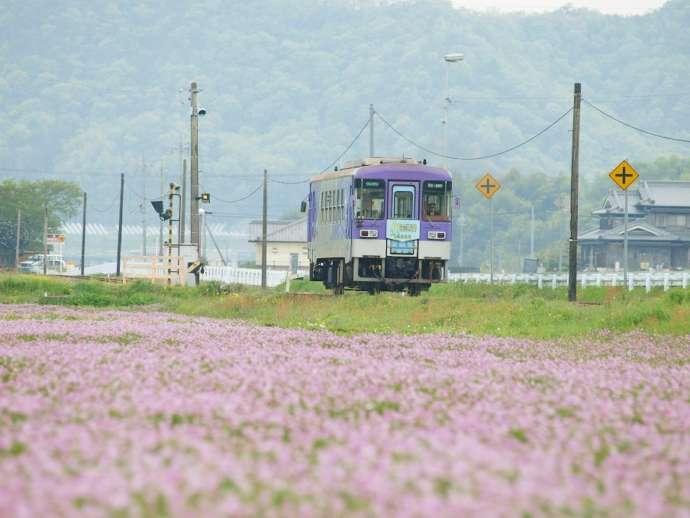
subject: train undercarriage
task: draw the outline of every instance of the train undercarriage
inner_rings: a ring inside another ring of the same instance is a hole
[[[310,281],[321,281],[327,289],[332,289],[336,295],[344,293],[345,288],[363,291],[373,294],[383,291],[405,291],[413,297],[430,288],[431,284],[446,281],[446,265],[444,260],[436,259],[422,259],[407,257],[388,257],[384,258],[374,257],[354,258],[347,263],[341,258],[327,258],[319,259],[310,265]]]

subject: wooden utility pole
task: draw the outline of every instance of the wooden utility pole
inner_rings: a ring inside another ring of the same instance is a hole
[[[190,124],[191,128],[190,141],[190,203],[191,243],[197,245],[198,257],[201,258],[200,241],[199,212],[199,188],[198,184],[199,180],[198,161],[198,116],[197,95],[199,91],[196,82],[192,82],[190,89],[190,98],[192,110]]]
[[[121,269],[120,265],[121,261],[122,230],[123,216],[123,205],[124,183],[124,173],[121,173],[120,192],[119,215],[118,233],[117,250],[117,254],[116,275],[119,277],[121,273]]]
[[[21,209],[17,208],[17,213],[16,238],[15,261],[15,269],[19,272],[20,260],[20,246],[21,224]]]
[[[87,194],[85,191],[83,194],[83,207],[82,230],[81,255],[81,267],[80,271],[82,276],[86,275],[85,274],[85,252],[86,230],[86,220],[87,198]]]
[[[180,207],[178,234],[179,234],[178,240],[180,245],[185,242],[186,206],[186,188],[187,180],[186,182],[187,170],[187,163],[186,159],[183,159],[182,164],[181,190]],[[179,253],[179,247],[178,250]]]
[[[163,240],[163,228],[164,224],[163,220],[159,217],[159,240],[158,255],[161,256],[163,255],[163,247],[164,249]],[[161,163],[160,170],[160,195],[161,203],[163,203],[165,194],[164,178],[163,167]]]
[[[263,193],[262,224],[262,254],[261,277],[261,287],[265,289],[267,286],[267,170],[264,168]]]
[[[48,249],[47,244],[48,222],[48,210],[47,206],[44,206],[44,217],[43,240],[43,252],[44,250],[43,259],[43,275],[47,275],[47,261]]]
[[[569,251],[569,268],[568,291],[568,300],[572,302],[576,301],[577,295],[577,245],[578,223],[578,203],[579,181],[579,145],[580,123],[581,83],[574,83],[574,92],[573,121],[571,156],[571,184],[570,207],[570,228]]]

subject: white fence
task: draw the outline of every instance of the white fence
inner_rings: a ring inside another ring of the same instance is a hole
[[[690,281],[690,274],[686,272],[675,272],[655,273],[637,272],[628,274],[627,288],[631,290],[637,287],[643,287],[648,293],[652,288],[661,287],[666,291],[672,287],[688,288]],[[541,288],[555,288],[568,285],[568,274],[494,274],[494,284],[533,284]],[[577,277],[579,286],[585,287],[590,286],[625,286],[623,273],[578,273]],[[466,273],[456,274],[450,273],[448,277],[450,282],[473,283],[490,283],[490,274]]]
[[[637,287],[643,288],[647,291],[657,287],[667,290],[673,287],[690,288],[690,272],[656,273],[635,272],[628,275],[627,289],[631,290]],[[216,281],[227,284],[240,284],[254,286],[261,286],[261,269],[236,268],[225,266],[204,266],[205,273],[201,275],[201,281]],[[568,286],[568,274],[494,274],[494,284],[532,284],[540,288],[553,288]],[[622,273],[577,273],[578,285],[582,287],[593,286],[625,286]],[[490,274],[466,273],[458,274],[450,273],[448,277],[449,282],[490,284]],[[286,281],[288,272],[268,269],[267,274],[267,283],[268,287],[274,287]],[[308,276],[308,272],[299,272],[299,276]]]
[[[261,269],[236,268],[227,266],[204,266],[204,273],[199,277],[203,281],[216,281],[227,284],[238,284],[254,286],[261,286]],[[267,283],[268,287],[274,287],[286,281],[288,272],[268,269],[267,272]],[[308,275],[308,272],[299,272],[299,275]]]

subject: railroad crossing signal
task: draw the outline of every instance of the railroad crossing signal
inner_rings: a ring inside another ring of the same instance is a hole
[[[488,173],[480,179],[474,187],[488,199],[491,199],[497,191],[501,188],[501,184],[494,178]]]
[[[624,160],[610,172],[609,176],[621,189],[625,190],[636,181],[639,175],[635,169],[625,160]]]

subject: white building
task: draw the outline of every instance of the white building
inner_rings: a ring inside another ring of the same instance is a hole
[[[299,269],[309,269],[307,241],[307,219],[303,218],[295,221],[267,221],[267,264],[270,268],[281,269],[289,269],[291,262],[291,256],[297,255]],[[250,221],[249,227],[250,243],[255,243],[255,260],[257,267],[262,265],[262,224],[261,220]]]

